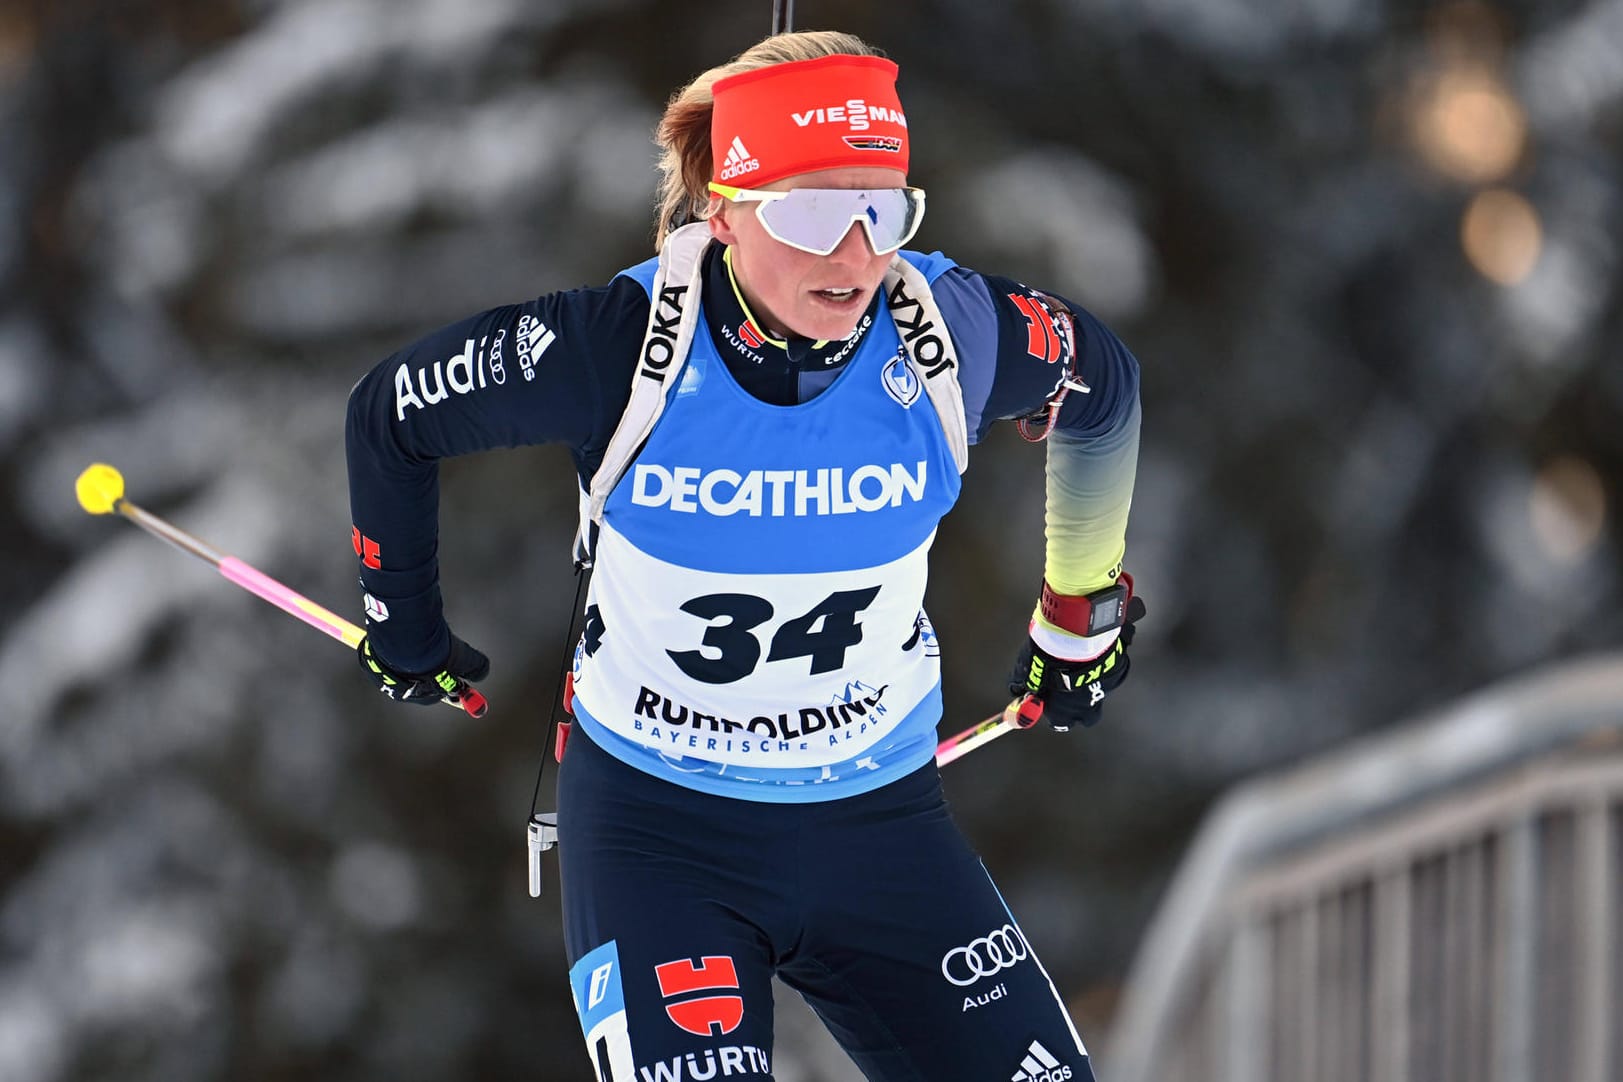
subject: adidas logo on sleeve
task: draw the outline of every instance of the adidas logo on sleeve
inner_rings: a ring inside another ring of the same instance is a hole
[[[1068,1082],[1074,1075],[1071,1067],[1063,1064],[1038,1041],[1034,1040],[1030,1044],[1018,1070],[1011,1077],[1010,1082]]]

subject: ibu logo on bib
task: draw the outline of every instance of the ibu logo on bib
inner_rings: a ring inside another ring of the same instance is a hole
[[[881,381],[886,393],[903,408],[910,408],[919,397],[922,389],[921,381],[907,361],[904,348],[899,347],[896,355],[882,370]]]

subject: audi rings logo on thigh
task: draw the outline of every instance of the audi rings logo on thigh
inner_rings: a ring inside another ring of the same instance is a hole
[[[944,977],[955,986],[966,987],[1012,966],[1029,957],[1029,948],[1019,929],[1011,924],[1006,924],[987,935],[947,952],[942,959],[941,968]]]

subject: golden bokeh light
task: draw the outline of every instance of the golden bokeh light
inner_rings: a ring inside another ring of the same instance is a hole
[[[1461,241],[1466,256],[1475,269],[1490,280],[1505,286],[1515,285],[1525,279],[1537,263],[1542,248],[1543,230],[1537,211],[1524,197],[1512,191],[1495,188],[1478,193],[1470,202],[1462,218]]]
[[[1525,113],[1496,72],[1484,66],[1463,64],[1448,67],[1428,78],[1416,99],[1413,115],[1415,144],[1431,168],[1450,178],[1474,185],[1499,182],[1515,168],[1525,149],[1528,128]]]
[[[1605,485],[1595,468],[1583,459],[1564,455],[1551,460],[1540,469],[1532,485],[1529,501],[1529,513],[1533,532],[1545,554],[1556,564],[1566,566],[1577,563],[1590,554],[1599,542],[1606,527],[1608,512]]]

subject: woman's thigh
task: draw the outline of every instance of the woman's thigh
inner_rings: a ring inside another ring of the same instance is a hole
[[[720,798],[686,791],[622,765],[577,733],[572,736],[559,781],[560,873],[571,987],[597,1082],[686,1082],[691,1079],[770,1079],[774,954],[767,925],[776,904],[753,860],[738,851],[749,837],[725,823],[709,823],[719,813],[737,820],[739,809],[714,803]]]
[[[890,1082],[954,1079],[1015,1079],[1021,1082],[1089,1082],[1093,1077],[1087,1053],[1050,978],[982,863],[950,817],[933,769],[893,784],[884,813],[864,815],[860,806],[827,808],[825,822],[802,850],[809,926],[800,950],[779,969],[784,982],[800,991],[869,1079]]]

